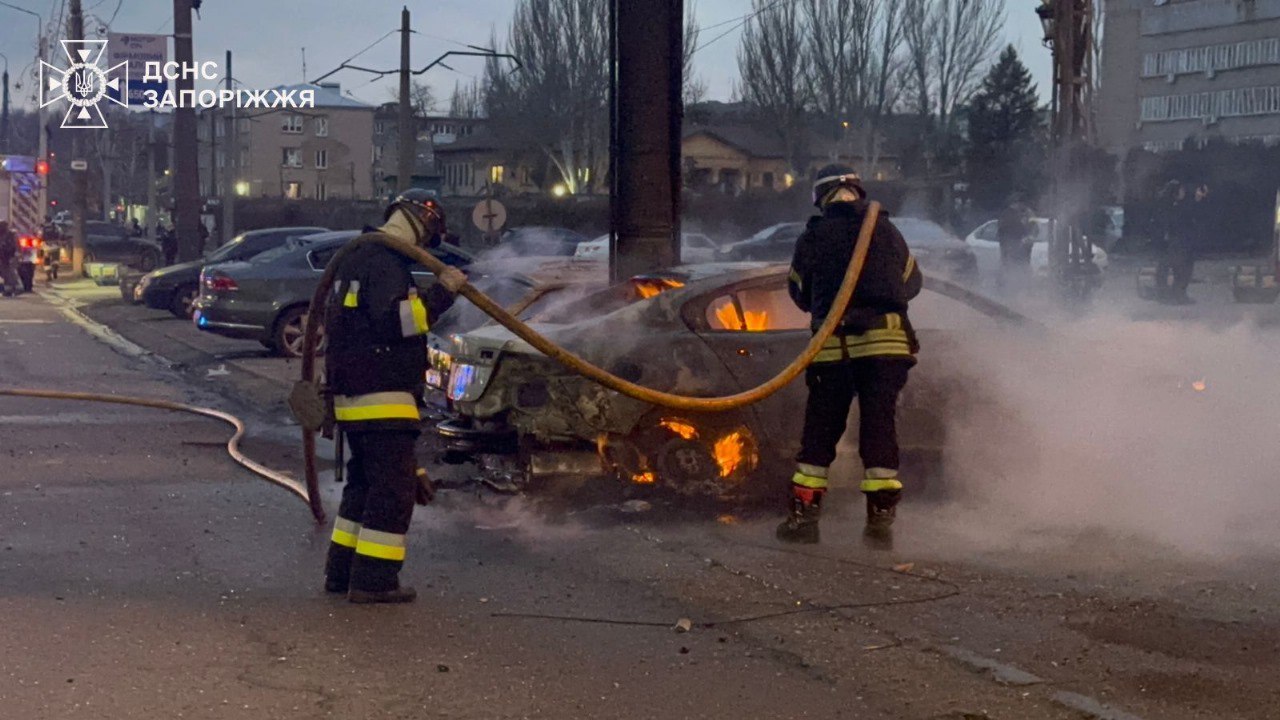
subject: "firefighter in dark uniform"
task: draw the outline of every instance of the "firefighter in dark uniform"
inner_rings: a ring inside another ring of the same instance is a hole
[[[432,321],[452,305],[455,293],[466,283],[466,276],[452,267],[438,278],[438,283],[420,297],[410,272],[413,261],[381,245],[365,245],[344,259],[335,274],[334,291],[326,309],[326,369],[328,390],[333,394],[333,416],[348,439],[351,451],[346,484],[332,536],[326,568],[326,591],[346,594],[355,603],[408,603],[417,596],[412,588],[400,586],[398,575],[406,554],[406,537],[419,487],[414,449],[419,432],[420,416],[415,392],[422,386],[427,365],[425,337]],[[434,247],[446,230],[445,216],[440,204],[421,189],[410,189],[398,196],[387,209],[383,227],[367,230],[423,247]]]
[[[922,275],[901,234],[882,213],[875,229],[864,269],[845,317],[807,372],[808,395],[801,448],[792,482],[791,515],[777,528],[777,537],[786,542],[811,543],[819,542],[819,519],[830,467],[836,458],[838,443],[845,431],[852,401],[858,398],[860,411],[859,449],[865,472],[861,488],[867,499],[867,531],[883,534],[893,522],[902,484],[898,476],[899,454],[896,431],[896,406],[919,347],[907,314],[908,304],[922,289]],[[797,244],[790,274],[790,295],[801,310],[811,313],[814,330],[825,321],[844,278],[869,204],[857,173],[847,167],[831,166],[823,169],[814,185],[814,202],[823,214],[812,218]]]

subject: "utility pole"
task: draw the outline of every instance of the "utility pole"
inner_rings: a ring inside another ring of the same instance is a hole
[[[0,116],[0,148],[4,153],[8,153],[10,149],[10,91],[8,65],[8,58],[4,57],[5,63],[3,73],[3,107]]]
[[[148,127],[146,176],[147,182],[147,207],[144,226],[146,237],[153,239],[158,239],[155,232],[155,226],[158,219],[158,214],[156,208],[156,167],[155,110],[149,110],[147,116]]]
[[[71,172],[73,189],[72,215],[73,219],[72,258],[72,269],[73,277],[78,277],[82,274],[85,251],[85,237],[87,208],[88,182],[87,170],[74,170]],[[81,0],[70,0],[67,34],[70,40],[84,40],[83,18]],[[84,144],[81,139],[81,133],[76,133],[73,139],[73,160],[84,160]]]
[[[222,199],[222,242],[225,243],[235,236],[235,185],[239,176],[238,164],[239,160],[238,123],[236,106],[234,102],[229,117],[224,154],[226,158]],[[225,57],[225,90],[233,91],[232,52],[228,50]]]
[[[416,155],[417,131],[411,100],[411,90],[410,13],[406,5],[402,10],[401,23],[401,58],[399,74],[398,154],[397,177],[397,191],[402,192],[412,186],[412,178]]]
[[[1037,12],[1045,26],[1045,43],[1052,49],[1054,62],[1052,197],[1054,228],[1050,254],[1051,266],[1069,298],[1083,299],[1092,291],[1098,279],[1098,273],[1092,262],[1092,243],[1084,232],[1093,202],[1088,153],[1091,141],[1089,102],[1093,76],[1092,57],[1094,6],[1093,0],[1042,0]]]
[[[616,282],[637,274],[678,264],[680,257],[680,224],[683,57],[683,0],[651,0],[642,3],[629,0],[612,0],[613,67],[612,78],[612,231],[611,273]]]
[[[193,107],[182,107],[180,103],[174,114],[173,139],[174,154],[172,176],[174,223],[178,241],[178,262],[195,261],[201,254],[199,227],[201,206],[198,171],[198,138],[195,111]],[[174,37],[175,59],[181,70],[176,81],[177,98],[191,97],[195,79],[186,70],[194,66],[193,41],[192,0],[174,0]]]
[[[218,114],[218,108],[210,108],[209,113],[209,131],[210,135],[209,154],[210,167],[209,172],[209,184],[203,197],[214,197],[219,195],[217,188],[217,179],[218,175],[217,166],[218,150],[217,131],[219,119]],[[201,245],[202,254],[208,249]]]

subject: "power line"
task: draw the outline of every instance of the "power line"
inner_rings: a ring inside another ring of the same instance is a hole
[[[758,10],[740,17],[719,23],[702,29],[704,31],[724,26],[729,24],[736,23],[729,29],[697,47],[693,52],[694,55],[706,48],[746,25],[749,21],[762,14],[793,0],[776,0],[776,1]]]

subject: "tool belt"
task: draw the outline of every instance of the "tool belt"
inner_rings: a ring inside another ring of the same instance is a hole
[[[914,333],[900,313],[888,313],[873,320],[865,331],[858,333],[847,332],[843,329],[839,330],[829,338],[815,358],[813,363],[834,363],[873,357],[897,357],[909,359],[913,358],[918,349]]]

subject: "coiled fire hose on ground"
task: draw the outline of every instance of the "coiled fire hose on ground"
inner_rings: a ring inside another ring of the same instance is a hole
[[[860,229],[852,257],[830,312],[803,352],[773,378],[753,389],[725,397],[689,397],[651,389],[626,380],[592,364],[581,357],[555,344],[525,324],[497,303],[469,284],[460,289],[459,294],[524,341],[569,370],[616,392],[646,403],[678,410],[704,412],[722,412],[736,409],[761,401],[782,389],[802,373],[818,354],[841,322],[851,300],[864,267],[881,206],[872,201]],[[333,285],[335,272],[345,257],[365,244],[380,244],[398,252],[436,274],[442,273],[447,266],[422,248],[382,235],[371,234],[346,244],[329,262],[312,299],[307,319],[301,365],[301,381],[314,384],[316,352],[323,311]],[[304,427],[303,435],[306,487],[317,522],[323,521],[324,512],[320,502],[315,454],[315,431]]]
[[[230,425],[235,431],[226,444],[226,450],[233,460],[251,472],[296,495],[304,501],[310,501],[311,495],[306,487],[296,479],[270,469],[246,457],[238,448],[246,430],[244,423],[237,417],[217,410],[168,401],[160,400],[92,393],[0,388],[0,396],[102,403],[149,408],[197,415],[218,420]]]

